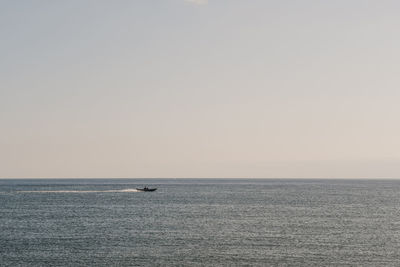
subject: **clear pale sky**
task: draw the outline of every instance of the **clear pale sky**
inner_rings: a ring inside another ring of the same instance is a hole
[[[259,0],[174,0],[110,1],[106,0],[32,1],[2,0],[0,6],[0,178],[31,177],[225,177],[274,178],[286,177],[335,178],[400,178],[400,1],[352,0],[319,1]]]

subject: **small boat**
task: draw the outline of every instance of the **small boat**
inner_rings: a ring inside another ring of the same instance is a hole
[[[143,192],[152,192],[157,190],[157,188],[149,188],[146,186],[143,188],[136,188],[136,190]]]

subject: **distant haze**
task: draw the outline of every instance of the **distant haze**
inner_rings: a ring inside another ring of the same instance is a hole
[[[34,177],[163,177],[336,178],[400,178],[400,29],[400,1],[339,0],[335,1],[199,0],[128,1],[84,0],[58,1],[22,1],[4,0],[0,5],[0,178]]]

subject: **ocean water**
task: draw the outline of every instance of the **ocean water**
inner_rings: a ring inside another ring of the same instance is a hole
[[[54,180],[0,180],[0,266],[400,266],[400,181],[391,180],[322,180],[180,179],[116,179]],[[146,185],[159,188],[156,192],[138,192],[134,189]]]

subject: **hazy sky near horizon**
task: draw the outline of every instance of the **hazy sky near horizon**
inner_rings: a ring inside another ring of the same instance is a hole
[[[290,177],[331,178],[338,177],[361,178],[400,178],[400,89],[400,1],[345,0],[327,1],[249,0],[179,0],[107,1],[97,0],[43,1],[22,1],[2,0],[0,7],[0,177],[230,177],[269,178]]]

